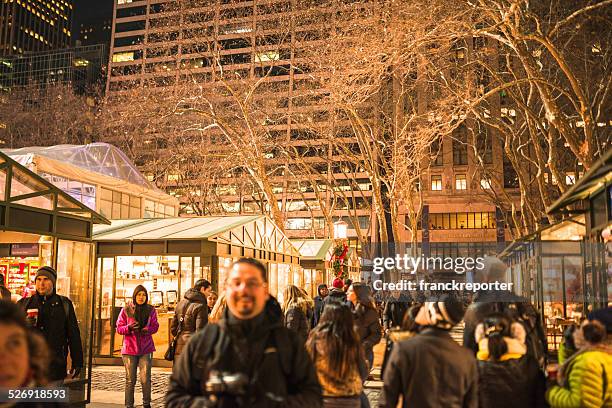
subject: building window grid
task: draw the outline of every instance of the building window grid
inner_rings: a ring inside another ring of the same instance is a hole
[[[458,174],[456,175],[455,176],[455,189],[458,190],[467,190],[467,178],[465,174]]]
[[[430,221],[430,230],[441,229],[493,229],[496,227],[495,216],[495,212],[467,212],[465,213],[432,213],[429,215]]]
[[[442,189],[442,176],[440,175],[432,175],[431,178],[431,190],[434,191],[441,191]]]

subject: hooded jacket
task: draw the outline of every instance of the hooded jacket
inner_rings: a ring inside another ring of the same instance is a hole
[[[73,304],[68,298],[57,294],[54,287],[52,294],[45,296],[35,293],[32,297],[20,299],[18,304],[26,313],[28,309],[38,309],[38,317],[35,327],[41,332],[47,343],[51,358],[48,376],[50,381],[57,381],[62,380],[66,377],[68,352],[70,355],[72,368],[83,368],[84,359],[79,326]]]
[[[191,288],[186,291],[183,299],[179,303],[176,308],[174,316],[171,325],[171,333],[173,337],[178,335],[175,353],[175,359],[177,358],[193,334],[197,331],[202,329],[208,322],[208,311],[207,300],[200,291]],[[180,323],[180,317],[184,317],[183,323]]]
[[[458,345],[451,337],[448,331],[432,327],[426,327],[419,334],[407,340],[395,344],[392,351],[384,373],[384,383],[378,407],[396,407],[400,396],[403,396],[402,407],[437,408],[441,407],[450,408],[478,408],[478,372],[476,360],[470,351]]]
[[[489,355],[487,338],[482,339],[479,343],[478,361],[479,377],[479,407],[484,408],[502,408],[525,407],[542,408],[546,407],[544,396],[546,388],[545,378],[534,357],[526,354],[526,346],[516,338],[504,337],[508,350],[498,361],[494,361]]]
[[[151,307],[147,325],[145,327],[147,331],[140,330],[132,331],[129,327],[130,324],[137,321],[134,315],[135,304],[129,302],[120,312],[116,325],[117,329],[117,333],[124,336],[121,354],[128,355],[143,355],[152,353],[156,350],[152,336],[158,331],[159,327],[156,310],[154,307]]]
[[[326,297],[321,296],[321,290],[327,286],[322,284],[317,287],[318,296],[314,297],[314,310],[311,328],[314,328],[318,323],[322,314],[324,306],[324,302]]]
[[[555,385],[546,392],[546,399],[552,408],[608,408],[612,407],[612,349],[608,347],[588,347],[571,356],[561,367],[559,374],[559,380],[562,385]]]
[[[329,292],[328,296],[324,299],[324,306],[332,302],[335,302],[343,304],[347,302],[347,296],[345,292],[341,289],[336,288],[332,288]]]
[[[321,407],[322,402],[321,391],[314,367],[302,343],[295,334],[283,326],[271,309],[267,308],[264,312],[252,319],[241,321],[232,316],[227,308],[224,313],[224,317],[217,323],[208,324],[204,329],[194,334],[181,355],[175,362],[166,397],[166,403],[169,408],[188,407],[242,407],[257,408],[288,407]],[[214,372],[237,373],[245,374],[249,381],[245,395],[238,397],[220,394],[217,402],[212,403],[204,385]]]

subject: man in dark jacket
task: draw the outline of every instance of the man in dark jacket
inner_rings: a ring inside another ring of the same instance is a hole
[[[11,293],[5,286],[5,276],[2,274],[0,274],[0,299],[8,301],[11,301]]]
[[[68,298],[57,294],[56,289],[57,272],[49,266],[39,268],[35,279],[36,293],[29,298],[21,299],[18,303],[25,313],[31,325],[39,329],[48,344],[51,358],[48,379],[53,382],[61,382],[65,379],[67,372],[67,357],[70,352],[72,366],[68,373],[75,379],[80,375],[83,365],[83,353],[80,332],[73,304]]]
[[[410,305],[408,297],[398,291],[393,291],[392,296],[390,296],[385,305],[383,313],[383,325],[384,329],[389,329],[401,326],[404,316]]]
[[[208,322],[208,310],[207,299],[212,289],[210,283],[205,279],[199,279],[193,287],[187,290],[183,298],[177,306],[175,312],[171,325],[171,332],[172,336],[178,336],[175,353],[176,360],[189,340],[194,333],[202,329]]]
[[[323,311],[324,303],[325,298],[327,297],[329,292],[328,288],[326,284],[320,284],[317,289],[319,295],[314,298],[314,305],[315,303],[314,309],[313,320],[311,326],[312,329],[317,325],[321,315]]]
[[[323,300],[323,310],[325,306],[330,303],[333,302],[344,304],[347,304],[347,298],[346,294],[343,289],[343,285],[344,285],[343,281],[339,278],[335,278],[332,284],[332,288],[329,292],[327,297]]]
[[[463,305],[457,300],[448,295],[443,295],[438,302],[426,302],[417,315],[416,322],[424,327],[416,336],[395,344],[388,361],[383,375],[384,381],[379,407],[396,407],[400,396],[402,397],[402,407],[436,408],[440,407],[451,408],[478,408],[478,373],[476,360],[470,351],[458,345],[449,334],[450,329],[463,318],[464,310]]]
[[[233,264],[226,283],[226,294],[227,308],[223,319],[217,324],[209,324],[201,331],[194,335],[174,366],[166,398],[167,407],[279,407],[283,406],[298,407],[322,407],[321,390],[314,367],[304,347],[293,332],[286,329],[267,305],[268,291],[265,266],[251,258],[241,258]]]

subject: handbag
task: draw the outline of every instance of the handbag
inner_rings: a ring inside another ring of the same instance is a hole
[[[192,304],[190,304],[182,315],[179,319],[178,327],[176,336],[173,337],[165,354],[164,355],[164,359],[168,361],[174,361],[176,350],[177,342],[183,328],[183,323],[185,316],[188,312],[189,308]]]

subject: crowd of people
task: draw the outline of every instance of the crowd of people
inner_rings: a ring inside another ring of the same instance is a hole
[[[449,293],[412,297],[405,293],[391,292],[377,302],[369,284],[336,278],[330,287],[319,285],[314,299],[298,286],[290,285],[283,290],[281,304],[268,291],[266,267],[256,259],[242,258],[233,263],[222,293],[215,293],[207,279],[198,280],[177,305],[171,327],[172,339],[165,358],[174,362],[165,402],[168,407],[200,406],[205,407],[370,407],[364,388],[374,364],[374,347],[386,339],[381,375],[383,383],[378,407],[612,407],[612,308],[599,309],[585,316],[580,324],[568,329],[560,348],[557,363],[549,353],[539,311],[524,299],[509,292],[477,293],[470,303]],[[36,294],[15,304],[2,300],[0,311],[0,379],[0,388],[60,385],[67,378],[79,378],[83,364],[81,337],[71,301],[55,292],[56,271],[49,267],[42,267],[35,278]],[[141,381],[144,407],[151,405],[151,363],[155,345],[152,337],[160,327],[145,286],[138,285],[116,321],[116,332],[124,338],[121,352],[125,369],[125,407],[133,407],[136,380]],[[506,269],[502,262],[493,258],[477,279],[492,281]],[[463,345],[455,341],[449,331],[464,320]]]

